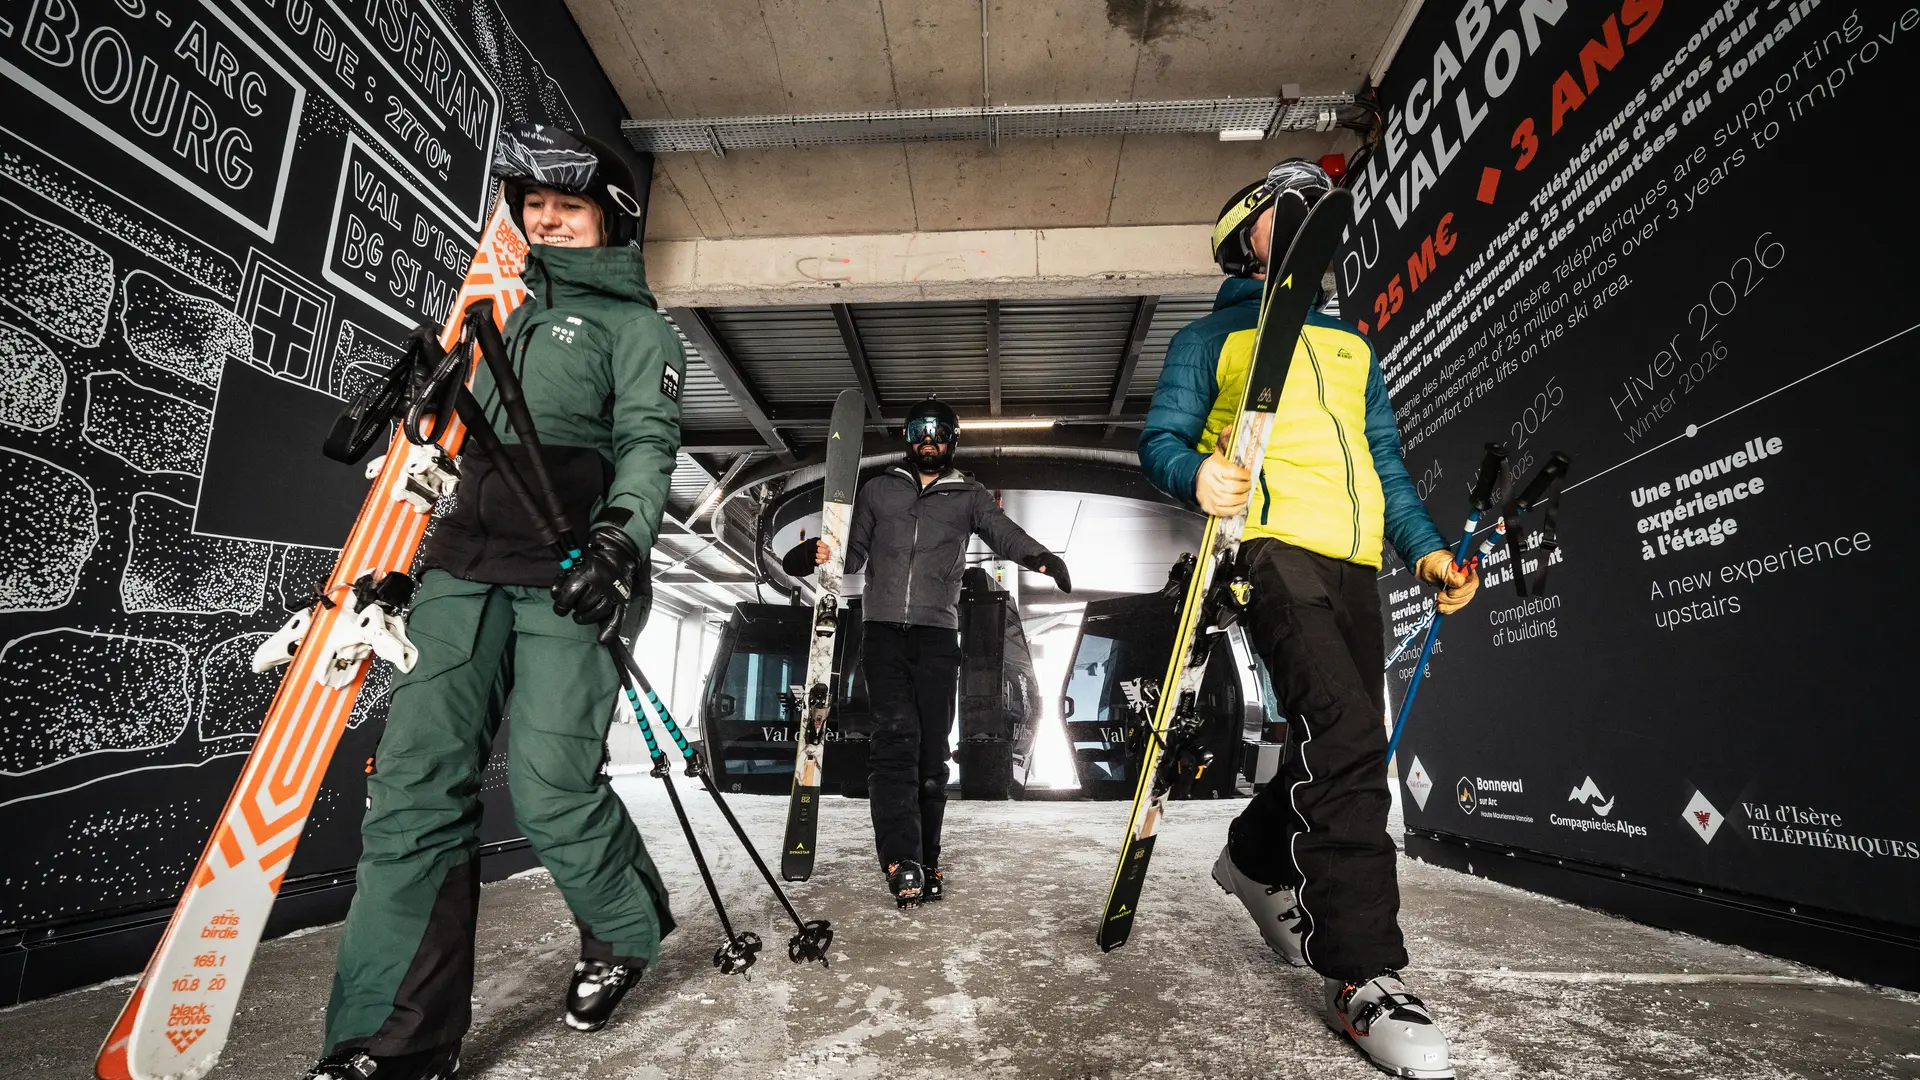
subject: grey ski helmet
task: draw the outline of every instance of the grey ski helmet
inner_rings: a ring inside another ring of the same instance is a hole
[[[960,438],[960,425],[957,415],[952,408],[940,400],[929,398],[916,403],[908,409],[904,432],[908,455],[916,465],[923,463],[916,453],[916,448],[928,434],[933,434],[935,443],[946,445],[946,449],[931,463],[943,470],[949,466]]]
[[[1297,156],[1276,164],[1263,179],[1248,185],[1235,194],[1223,207],[1218,216],[1212,239],[1213,255],[1221,270],[1230,276],[1247,277],[1266,269],[1252,247],[1252,230],[1261,212],[1276,205],[1283,192],[1295,192],[1301,197],[1299,203],[1290,207],[1283,221],[1277,211],[1272,244],[1274,253],[1283,252],[1304,219],[1304,211],[1334,187],[1330,178],[1320,166]]]
[[[645,207],[636,191],[632,171],[608,143],[560,128],[520,120],[508,126],[500,135],[492,168],[493,174],[505,183],[507,203],[515,225],[525,232],[522,208],[527,188],[541,186],[592,198],[601,209],[606,247],[626,246],[638,242],[638,224]]]

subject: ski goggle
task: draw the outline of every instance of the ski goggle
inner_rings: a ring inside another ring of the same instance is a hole
[[[952,426],[936,418],[930,417],[919,417],[909,421],[906,427],[907,442],[911,445],[916,445],[929,440],[937,444],[951,443],[954,431]]]
[[[498,139],[492,170],[495,176],[511,183],[547,187],[568,192],[584,192],[590,188],[599,164],[598,157],[588,146],[563,129],[522,121],[509,126]]]

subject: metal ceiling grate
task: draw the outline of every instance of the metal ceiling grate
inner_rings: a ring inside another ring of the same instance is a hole
[[[885,144],[1045,137],[1191,133],[1215,134],[1228,130],[1259,131],[1269,138],[1281,131],[1331,130],[1355,103],[1351,93],[1291,98],[1263,98],[998,106],[690,119],[624,120],[622,130],[635,149],[656,153],[705,152],[859,144]]]

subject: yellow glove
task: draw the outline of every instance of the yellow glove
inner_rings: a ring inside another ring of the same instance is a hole
[[[1420,580],[1441,587],[1436,603],[1440,614],[1451,615],[1465,606],[1475,595],[1479,586],[1478,574],[1471,570],[1462,570],[1455,565],[1452,553],[1442,548],[1419,558],[1414,572]]]

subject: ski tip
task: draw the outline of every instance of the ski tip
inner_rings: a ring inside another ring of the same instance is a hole
[[[102,1045],[95,1062],[94,1073],[97,1080],[132,1080],[127,1051],[136,1015],[144,993],[144,979],[135,988]]]

